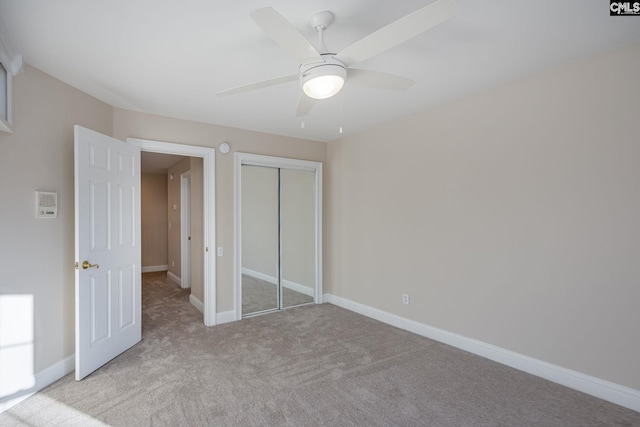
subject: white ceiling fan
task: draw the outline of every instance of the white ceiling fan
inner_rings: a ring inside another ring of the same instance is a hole
[[[249,15],[275,42],[299,60],[300,64],[298,73],[245,85],[220,92],[218,96],[226,96],[299,80],[303,90],[297,110],[298,117],[308,114],[317,99],[329,98],[340,91],[348,77],[349,82],[382,89],[404,91],[416,82],[399,76],[351,67],[400,44],[420,34],[452,17],[457,11],[457,6],[454,0],[438,0],[397,20],[368,35],[336,54],[328,50],[323,40],[323,33],[333,20],[333,14],[329,11],[318,12],[311,17],[310,24],[317,30],[319,38],[318,44],[315,48],[292,24],[272,8],[268,7],[256,10]]]

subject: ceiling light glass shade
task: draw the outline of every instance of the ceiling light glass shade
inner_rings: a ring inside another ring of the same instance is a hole
[[[310,97],[316,99],[325,99],[333,96],[339,92],[343,87],[346,76],[346,71],[343,65],[332,64],[323,64],[307,70],[302,74],[302,87],[305,94]]]

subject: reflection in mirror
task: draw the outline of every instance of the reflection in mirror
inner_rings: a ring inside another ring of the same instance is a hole
[[[315,175],[313,171],[304,170],[280,169],[280,215],[281,257],[281,299],[283,308],[314,302],[315,280],[315,210],[314,187]]]
[[[242,284],[242,314],[245,315],[279,308],[279,262],[278,258],[279,246],[278,191],[279,169],[259,166],[241,165],[242,181]]]

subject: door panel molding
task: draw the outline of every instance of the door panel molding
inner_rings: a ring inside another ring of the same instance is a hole
[[[137,197],[140,184],[140,150],[132,145],[80,126],[74,126],[74,198],[75,230],[75,258],[76,262],[75,287],[76,367],[75,378],[80,380],[141,340],[140,267],[140,201]],[[121,284],[121,268],[132,269],[126,290]],[[123,310],[127,310],[127,326],[122,328]]]

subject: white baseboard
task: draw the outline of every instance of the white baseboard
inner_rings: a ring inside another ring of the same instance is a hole
[[[282,280],[282,286],[300,293],[313,297],[314,295],[314,289],[310,287],[292,281],[286,280]],[[243,267],[242,270],[242,274],[250,276],[267,282],[273,284],[278,284],[277,277],[273,276]]]
[[[253,270],[243,267],[242,268],[242,274],[246,275],[265,281],[269,283],[276,284],[278,283],[277,278],[278,277],[273,276]]]
[[[156,272],[167,271],[168,269],[168,265],[157,265],[155,266],[145,266],[141,267],[141,272],[143,273]]]
[[[169,271],[167,271],[167,277],[172,281],[177,284],[177,285],[182,286],[181,279],[180,277]]]
[[[309,296],[314,297],[314,289],[304,285],[294,282],[286,280],[282,280],[282,287],[287,288],[302,294]]]
[[[219,325],[221,324],[228,323],[236,321],[235,315],[235,311],[234,310],[230,310],[230,311],[221,312],[216,314],[216,324]]]
[[[35,385],[29,389],[20,392],[4,398],[0,399],[0,413],[1,413],[7,410],[58,380],[71,372],[73,372],[75,368],[75,355],[72,355],[65,358],[51,366],[35,374]]]
[[[216,314],[216,325],[232,322],[236,320],[235,315],[235,310],[217,313]],[[192,294],[189,297],[189,302],[195,307],[202,313],[204,314],[204,303]]]
[[[568,369],[540,360],[486,343],[414,321],[362,304],[330,294],[324,294],[324,301],[385,323],[452,346],[545,379],[602,399],[636,411],[640,412],[640,391],[579,372]]]
[[[0,398],[0,414],[14,406],[55,382],[75,370],[75,354],[73,354],[34,375],[34,386],[28,389],[18,392],[6,397]],[[216,324],[221,324],[235,321],[235,311],[232,310],[216,314]],[[204,307],[202,302],[197,298],[190,294],[189,300],[200,312],[204,312]]]
[[[201,301],[196,297],[192,294],[190,294],[189,297],[189,302],[202,313],[204,314],[204,305],[202,301]]]
[[[388,324],[455,347],[568,387],[619,405],[640,412],[640,391],[555,365],[486,343],[414,321],[331,294],[324,294],[324,301]],[[75,355],[71,355],[49,367],[35,374],[35,385],[31,388],[7,397],[0,399],[0,414],[73,371],[75,367]],[[235,321],[235,311],[217,312],[216,323],[221,324]],[[204,311],[203,303],[191,294],[189,301],[200,311]]]

